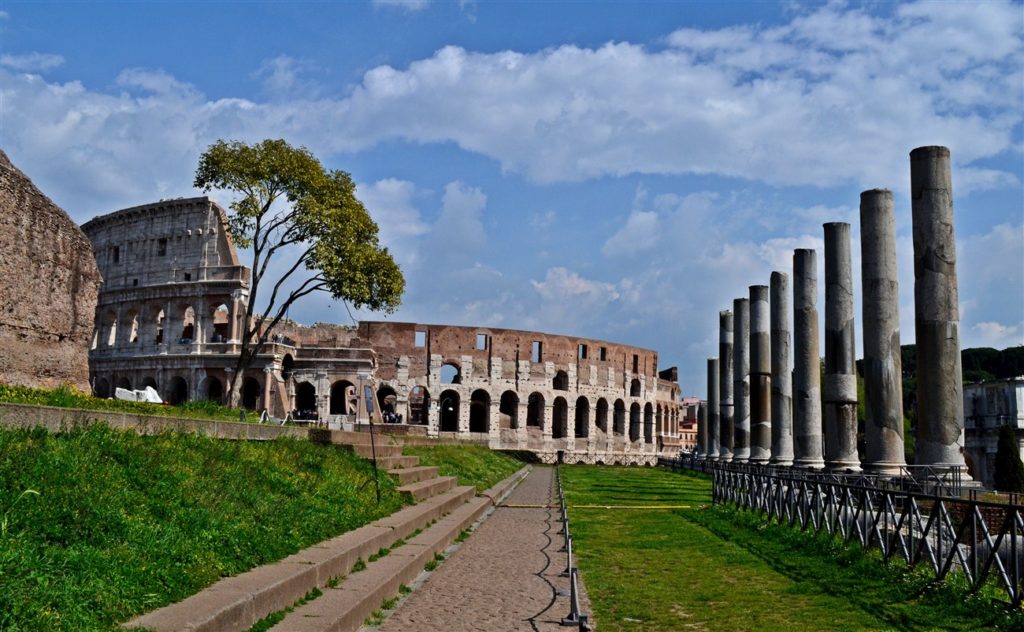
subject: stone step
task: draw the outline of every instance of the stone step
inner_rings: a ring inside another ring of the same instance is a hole
[[[419,466],[405,469],[396,469],[388,471],[389,475],[396,480],[399,485],[405,485],[435,478],[438,476],[438,467]]]
[[[388,457],[378,457],[376,461],[378,469],[387,470],[411,468],[419,466],[419,457],[411,456],[390,456]]]
[[[358,455],[367,459],[372,458],[375,454],[377,458],[402,456],[403,449],[401,446],[376,444],[372,446],[368,443],[364,444],[346,444]]]
[[[398,487],[398,492],[411,496],[414,501],[419,502],[436,495],[446,492],[455,487],[457,481],[455,477],[439,477],[408,484]]]
[[[326,588],[321,596],[297,608],[270,630],[278,632],[343,632],[357,630],[366,618],[387,599],[398,595],[401,584],[409,584],[417,577],[434,555],[446,549],[462,531],[478,520],[490,506],[490,499],[476,496],[403,545],[391,551],[384,557],[369,564],[365,570],[349,575],[337,588]]]
[[[362,527],[325,541],[290,556],[276,563],[261,566],[236,576],[222,579],[213,585],[186,599],[143,615],[126,623],[122,627],[130,629],[141,628],[158,632],[185,630],[200,632],[240,631],[247,629],[264,617],[291,605],[315,587],[324,587],[331,579],[347,574],[359,558],[365,559],[382,548],[386,548],[458,508],[474,497],[475,489],[469,485],[449,490]]]

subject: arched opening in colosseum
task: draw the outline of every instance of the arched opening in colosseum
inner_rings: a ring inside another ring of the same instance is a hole
[[[334,383],[331,388],[330,397],[330,414],[335,415],[347,415],[356,414],[356,396],[354,384],[346,380],[341,380]]]
[[[455,390],[447,390],[442,392],[439,399],[440,415],[440,431],[445,432],[458,432],[460,409],[460,396]]]
[[[565,371],[559,370],[553,378],[552,385],[553,390],[568,391],[569,389],[569,380],[568,375]]]
[[[376,396],[378,406],[382,414],[387,413],[392,415],[397,413],[397,395],[393,387],[383,384],[378,388]]]
[[[128,377],[122,377],[117,380],[116,387],[121,388],[127,390],[131,390],[131,383]]]
[[[219,378],[210,376],[206,378],[204,386],[204,395],[206,400],[219,403],[223,400],[224,392],[224,387],[222,382]]]
[[[614,403],[613,412],[613,434],[621,436],[625,435],[625,418],[626,412],[624,403],[621,399],[617,399]]]
[[[567,401],[562,397],[555,397],[553,404],[553,408],[552,439],[566,438],[567,434],[568,414]]]
[[[475,432],[484,433],[489,431],[490,396],[488,392],[482,389],[476,389],[471,395],[469,428],[470,432]]]
[[[441,368],[441,384],[461,384],[461,370],[458,364],[451,362],[445,362]]]
[[[502,395],[499,403],[500,423],[500,428],[518,429],[518,418],[519,398],[516,392],[511,390],[507,390]]]
[[[128,344],[134,344],[138,342],[139,334],[139,318],[137,310],[130,310],[127,317],[128,329]]]
[[[639,379],[633,378],[630,384],[630,397],[641,397],[641,385]]]
[[[107,325],[106,334],[104,342],[106,346],[114,346],[116,342],[118,325],[116,312],[108,311],[105,318],[105,321]]]
[[[641,410],[640,404],[635,402],[630,406],[629,425],[629,440],[633,442],[640,440]]]
[[[412,424],[421,425],[427,424],[427,417],[430,405],[430,395],[426,388],[422,386],[416,386],[411,390],[409,398],[409,419],[408,423]]]
[[[290,354],[285,354],[282,360],[281,367],[281,377],[286,381],[290,379],[294,369],[294,357]]]
[[[316,394],[316,388],[312,383],[304,381],[296,385],[294,408],[303,419],[313,419],[317,411]]]
[[[656,434],[660,435],[666,432],[665,424],[663,417],[665,409],[659,404],[656,409],[656,415],[655,419],[656,427]]]
[[[160,309],[157,313],[155,319],[156,324],[155,344],[162,344],[164,340],[164,331],[165,317],[164,310]]]
[[[93,391],[95,397],[103,398],[107,398],[111,396],[109,382],[104,378],[96,378],[93,383]]]
[[[146,387],[157,389],[157,383],[154,377],[147,377],[142,380],[141,390],[148,388]]]
[[[590,408],[588,399],[582,396],[577,399],[575,409],[575,414],[574,433],[576,438],[588,438],[589,430]]]
[[[653,439],[653,408],[651,404],[647,403],[644,409],[644,419],[643,434],[645,443],[652,443]]]
[[[257,410],[261,399],[262,389],[258,380],[252,377],[246,377],[243,382],[241,392],[241,402],[243,407],[249,410]]]
[[[596,412],[595,423],[597,428],[606,435],[608,434],[608,402],[603,398],[599,398],[596,405]]]
[[[543,424],[545,401],[544,397],[539,393],[535,392],[530,394],[528,399],[527,416],[527,427],[536,427],[541,428]]]
[[[211,342],[218,343],[228,341],[230,334],[230,328],[229,309],[226,304],[221,304],[214,309],[212,321],[213,323],[213,332],[211,336]]]
[[[179,376],[176,376],[171,379],[166,400],[172,405],[179,405],[188,401],[188,384],[185,379]]]
[[[194,340],[195,336],[196,321],[195,320],[195,311],[191,306],[187,306],[183,312],[182,321],[182,328],[179,342],[183,344],[189,344]]]

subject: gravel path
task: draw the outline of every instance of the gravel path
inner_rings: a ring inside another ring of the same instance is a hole
[[[563,543],[558,520],[557,495],[551,467],[535,466],[529,475],[477,530],[429,578],[426,582],[406,599],[380,628],[380,632],[405,632],[413,630],[461,631],[566,630],[558,624],[569,612],[569,580],[558,576],[566,568],[566,554],[558,551]],[[581,612],[590,613],[589,602],[580,584]],[[538,505],[542,507],[515,507],[515,505]]]

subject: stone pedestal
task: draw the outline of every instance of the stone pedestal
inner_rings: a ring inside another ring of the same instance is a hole
[[[796,249],[793,258],[794,280],[794,402],[794,466],[818,469],[824,467],[822,440],[819,335],[819,321],[817,305],[817,259],[815,249]]]
[[[770,284],[771,376],[771,463],[775,465],[791,466],[794,458],[792,416],[792,379],[790,367],[789,286],[788,275],[776,271],[771,274]]]
[[[835,222],[824,224],[826,290],[825,295],[825,335],[824,436],[826,468],[832,471],[859,471],[860,465],[857,450],[857,397],[853,303],[853,286],[850,247],[850,224]]]
[[[750,400],[749,353],[749,302],[747,298],[734,299],[733,312],[734,318],[733,377],[734,421],[733,461],[744,463],[748,461],[750,456],[750,421],[749,404]]]
[[[767,464],[771,457],[771,376],[769,286],[757,285],[749,288],[750,331],[749,342],[750,364],[750,412],[751,440],[750,463]]]
[[[915,327],[917,351],[917,373],[918,417],[915,451],[917,464],[935,466],[964,466],[963,448],[964,442],[962,379],[960,354],[958,289],[950,164],[950,153],[947,147],[931,146],[914,149],[911,153],[911,186],[915,289]]]
[[[887,189],[875,189],[862,192],[860,208],[863,299],[863,368],[865,384],[865,470],[873,473],[899,475],[905,462],[904,448],[898,278],[896,255],[893,194]]]
[[[720,461],[728,462],[732,460],[732,451],[734,443],[733,381],[733,316],[731,311],[726,310],[719,313],[720,331],[719,350],[720,430],[719,457]]]

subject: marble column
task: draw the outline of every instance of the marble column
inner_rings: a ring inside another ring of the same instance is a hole
[[[905,464],[904,441],[898,283],[895,232],[895,217],[892,191],[885,189],[874,189],[862,192],[860,206],[863,302],[863,366],[865,385],[865,471],[897,476]]]
[[[825,338],[824,435],[826,468],[832,471],[860,471],[860,465],[857,450],[857,386],[856,382],[853,286],[850,244],[850,224],[841,222],[824,223],[825,261]]]
[[[709,425],[713,427],[720,425],[720,409],[719,358],[709,358],[707,361],[707,405],[705,429]]]
[[[734,439],[733,388],[733,316],[731,310],[719,311],[720,330],[719,351],[719,393],[720,397],[719,420],[720,431],[718,460],[727,462],[732,460],[732,454]]]
[[[762,285],[749,286],[750,301],[749,306],[750,331],[749,338],[750,372],[750,463],[767,464],[771,457],[771,377],[769,287]]]
[[[819,318],[817,306],[818,289],[817,257],[814,249],[796,249],[793,256],[794,286],[794,402],[794,466],[818,469],[824,467],[822,447],[822,424],[820,378],[819,331]]]
[[[750,421],[749,404],[750,400],[749,363],[749,300],[745,298],[734,299],[734,310],[733,385],[734,407],[734,427],[733,462],[747,463],[750,456]]]
[[[708,430],[706,414],[706,407],[703,403],[698,405],[697,418],[697,428],[698,426],[697,440],[696,457],[703,459],[707,458],[706,442],[708,434],[707,431]]]
[[[776,271],[771,273],[770,284],[771,302],[770,306],[771,356],[771,464],[788,466],[793,464],[794,455],[792,417],[792,378],[789,360],[790,348],[789,303],[789,278],[787,274]]]
[[[917,352],[917,381],[918,413],[915,451],[917,464],[935,466],[964,466],[963,446],[964,438],[962,381],[959,330],[958,286],[949,149],[940,145],[915,148],[911,153],[911,184],[914,261],[915,328]]]

